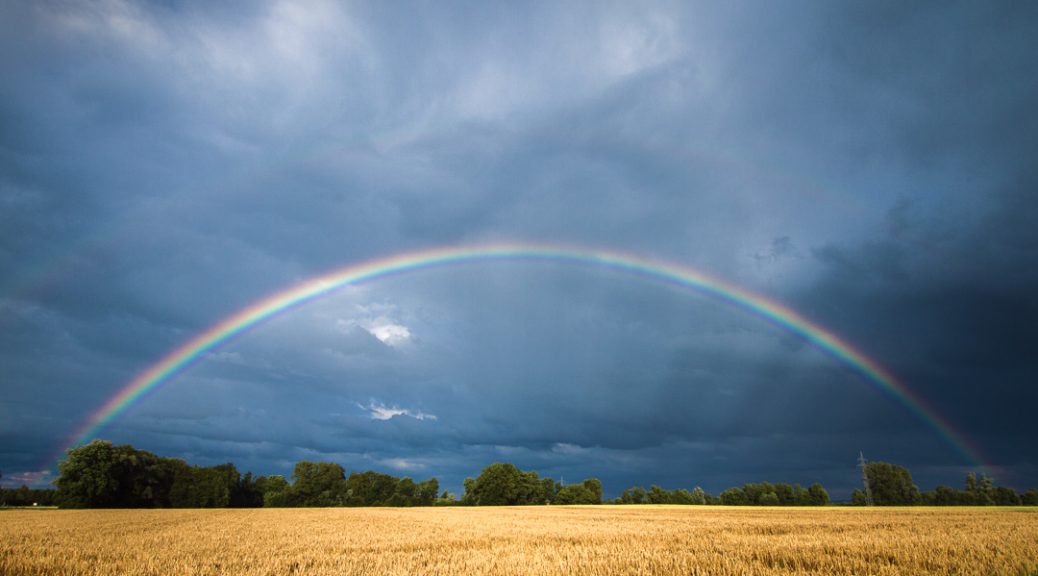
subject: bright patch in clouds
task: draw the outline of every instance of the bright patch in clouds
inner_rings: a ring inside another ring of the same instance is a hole
[[[426,468],[426,465],[424,464],[403,458],[389,458],[378,461],[382,464],[399,471],[407,471],[422,470]]]
[[[386,322],[372,325],[364,328],[385,344],[392,346],[397,346],[410,341],[411,337],[410,331],[407,326]]]
[[[589,449],[581,446],[569,443],[563,443],[555,443],[552,447],[552,452],[567,455],[582,454],[587,453]]]
[[[412,341],[412,334],[410,328],[395,318],[399,313],[394,305],[377,304],[355,306],[355,316],[350,319],[339,319],[336,325],[340,331],[346,331],[351,328],[358,327],[368,332],[388,346],[397,347],[404,345]]]
[[[368,412],[371,419],[376,420],[386,421],[398,416],[405,416],[420,420],[437,420],[437,416],[396,406],[387,406],[379,402],[371,401],[367,406],[357,403],[358,407]]]

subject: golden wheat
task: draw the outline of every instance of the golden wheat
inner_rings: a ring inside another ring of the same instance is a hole
[[[608,506],[588,507],[341,509],[0,511],[0,574],[7,576],[38,575],[126,575],[441,574],[554,574],[563,575],[624,574],[802,575],[988,574],[1027,575],[1038,573],[1038,510],[1031,508],[820,509]]]

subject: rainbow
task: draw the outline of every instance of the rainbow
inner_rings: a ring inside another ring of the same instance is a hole
[[[225,343],[268,320],[343,287],[403,273],[445,266],[504,260],[545,261],[605,268],[696,291],[750,312],[801,337],[879,387],[920,417],[974,466],[986,468],[978,452],[933,409],[883,367],[828,330],[781,304],[683,265],[614,251],[550,245],[515,244],[495,244],[474,246],[441,248],[405,253],[345,267],[303,282],[254,303],[227,317],[189,340],[136,376],[87,418],[74,432],[61,451],[88,441],[129,408]]]

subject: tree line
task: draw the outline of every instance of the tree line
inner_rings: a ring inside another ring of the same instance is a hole
[[[996,486],[993,479],[983,473],[979,478],[972,472],[968,473],[962,491],[941,484],[931,491],[921,492],[915,484],[909,471],[904,467],[884,462],[873,462],[865,465],[864,473],[868,481],[869,494],[862,490],[854,490],[851,501],[852,505],[868,505],[870,495],[872,503],[879,506],[908,506],[912,505],[953,506],[971,505],[976,506],[1016,506],[1021,505],[1038,506],[1038,490],[1032,488],[1021,494],[1008,487]]]
[[[396,507],[444,505],[483,506],[507,505],[630,504],[821,506],[830,504],[829,492],[818,482],[804,488],[798,484],[760,482],[729,488],[715,497],[701,488],[668,490],[654,484],[647,490],[639,486],[626,489],[618,498],[603,501],[601,481],[592,477],[577,483],[565,484],[504,462],[489,465],[475,478],[466,478],[461,499],[446,491],[440,493],[437,478],[418,481],[373,471],[348,473],[336,463],[303,461],[296,463],[289,480],[280,475],[260,476],[240,473],[232,463],[206,467],[190,465],[181,459],[162,457],[127,445],[117,446],[103,440],[98,440],[70,450],[59,466],[56,490],[0,489],[0,506],[56,505],[66,508],[157,508],[392,506]],[[850,504],[863,505],[871,502],[877,505],[1038,505],[1038,489],[1019,494],[1011,488],[996,486],[990,476],[969,474],[962,491],[945,486],[921,493],[906,468],[883,462],[872,462],[865,466],[871,494],[855,489]]]
[[[57,488],[53,501],[63,508],[189,508],[334,506],[431,506],[437,496],[438,482],[435,478],[420,482],[371,471],[352,473],[347,478],[343,467],[334,463],[301,461],[295,465],[291,484],[280,475],[254,477],[251,473],[242,474],[230,463],[207,467],[188,465],[184,460],[162,457],[127,445],[117,446],[101,439],[70,450],[59,466],[59,477],[54,481]]]
[[[23,485],[19,488],[15,489],[4,489],[0,488],[0,506],[17,506],[21,507],[34,506],[51,506],[55,505],[55,490],[51,489],[30,489],[27,485]]]

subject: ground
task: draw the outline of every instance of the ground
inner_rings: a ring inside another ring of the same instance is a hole
[[[9,576],[53,574],[206,575],[357,574],[844,574],[1038,574],[1038,508],[759,508],[690,506],[577,506],[563,507],[366,509],[135,510],[12,510],[0,512],[0,573]]]

